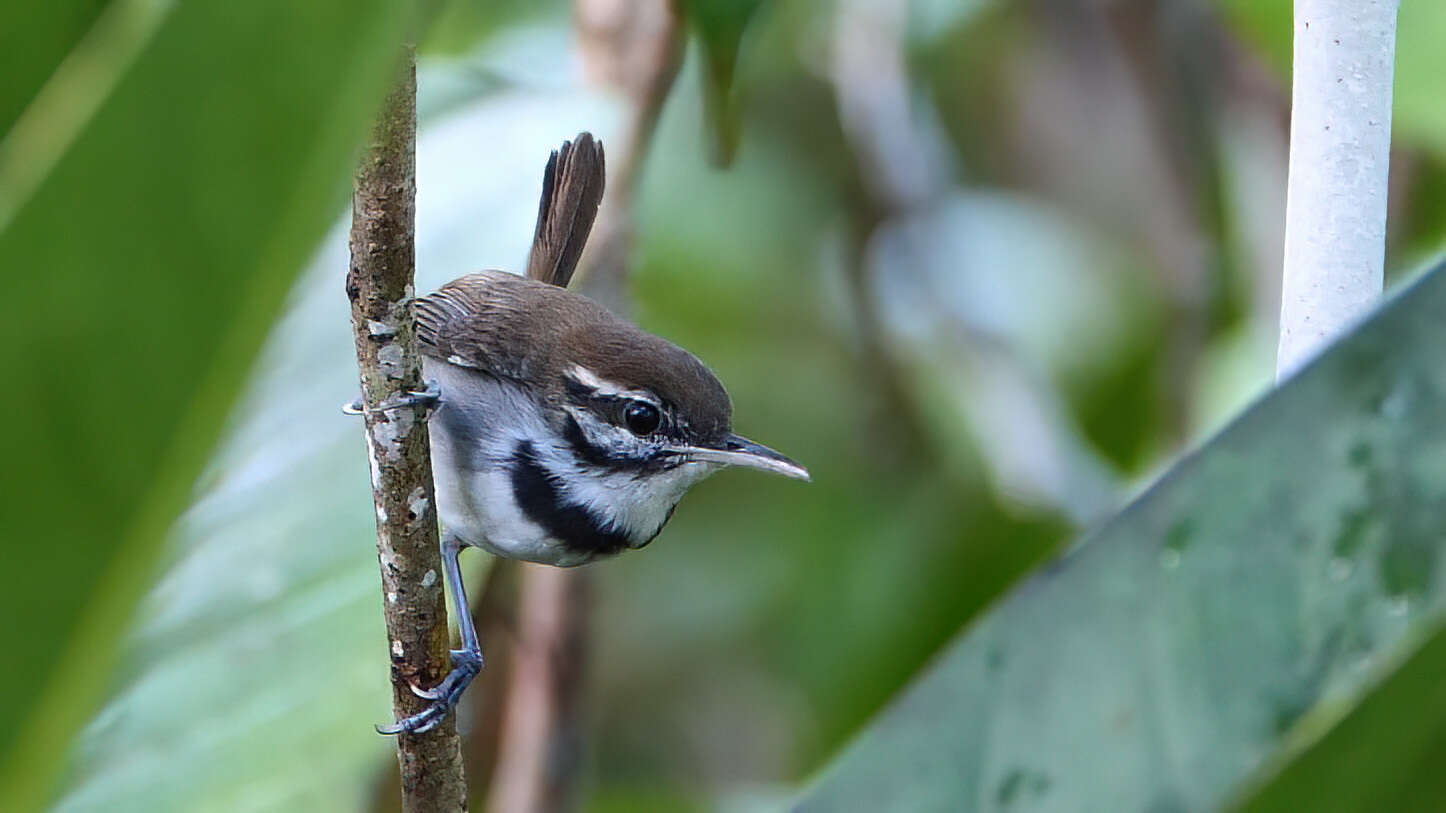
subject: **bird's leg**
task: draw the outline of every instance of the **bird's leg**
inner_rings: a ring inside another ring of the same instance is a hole
[[[378,406],[378,411],[387,411],[406,407],[419,406],[428,414],[440,404],[441,394],[439,386],[434,380],[427,380],[425,384],[425,389],[421,391],[412,391],[405,393],[392,401]],[[343,405],[342,412],[347,415],[364,415],[364,406],[362,398],[358,396],[355,400]]]
[[[382,734],[396,734],[404,731],[418,733],[429,730],[442,721],[450,710],[454,708],[465,690],[483,667],[483,658],[462,579],[458,558],[462,545],[461,539],[451,533],[445,533],[442,543],[442,556],[448,585],[456,607],[462,648],[451,651],[452,671],[436,686],[428,690],[412,686],[413,693],[432,702],[427,708],[390,726],[376,728]]]

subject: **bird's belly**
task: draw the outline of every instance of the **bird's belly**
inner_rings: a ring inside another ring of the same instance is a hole
[[[599,557],[598,552],[573,548],[554,538],[542,527],[524,515],[513,496],[510,478],[505,469],[465,472],[456,483],[443,484],[443,480],[451,478],[438,470],[437,475],[439,516],[444,530],[455,534],[467,544],[487,550],[497,556],[562,567],[581,565]]]
[[[424,375],[438,382],[442,392],[442,403],[431,419],[430,436],[438,512],[444,532],[455,535],[464,542],[500,556],[559,566],[574,566],[595,558],[561,544],[523,514],[514,496],[507,462],[514,440],[501,428],[505,425],[525,434],[537,434],[546,430],[528,397],[495,379],[464,371],[448,364],[424,358]]]

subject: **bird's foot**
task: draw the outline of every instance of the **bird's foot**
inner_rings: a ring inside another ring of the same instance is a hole
[[[385,410],[389,410],[407,407],[421,407],[427,415],[439,405],[441,397],[440,387],[435,380],[426,380],[424,390],[407,392],[391,403],[381,407]]]
[[[480,650],[451,650],[452,671],[436,686],[431,689],[422,689],[412,685],[412,692],[419,697],[432,701],[426,708],[389,726],[376,726],[377,732],[386,735],[395,735],[403,732],[423,733],[437,726],[457,704],[465,690],[483,667],[483,658]]]
[[[421,407],[425,416],[429,415],[440,403],[441,393],[439,385],[433,380],[427,380],[425,384],[425,390],[407,392],[390,402],[381,405],[377,408],[380,412],[409,407]],[[348,415],[363,415],[365,411],[363,399],[359,397],[349,403],[342,406],[342,413]]]

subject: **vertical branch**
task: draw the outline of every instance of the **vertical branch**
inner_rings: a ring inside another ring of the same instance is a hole
[[[1277,379],[1286,378],[1371,305],[1382,292],[1396,20],[1399,0],[1296,0],[1291,130],[1281,320],[1277,362]]]
[[[361,382],[378,531],[378,543],[395,713],[398,718],[420,711],[426,702],[412,695],[410,685],[434,686],[449,669],[447,626],[427,427],[422,407],[377,408],[423,388],[420,357],[414,337],[413,292],[414,260],[416,98],[415,47],[406,48],[402,69],[375,122],[367,149],[354,176],[353,223],[350,238],[351,263],[347,281]],[[429,732],[397,736],[404,811],[458,811],[467,807],[459,743],[451,718]]]

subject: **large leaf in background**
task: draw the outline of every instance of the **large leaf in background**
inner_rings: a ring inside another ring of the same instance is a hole
[[[33,3],[10,3],[0,6],[0,52],[6,55],[5,81],[0,83],[0,132],[7,131],[66,56],[91,28],[107,4],[106,0],[78,0],[74,2]]]
[[[0,453],[12,473],[4,490],[6,586],[0,613],[13,620],[7,640],[8,667],[0,677],[1,809],[32,810],[48,789],[71,733],[88,715],[108,679],[115,648],[158,553],[165,530],[180,508],[286,290],[341,200],[355,147],[395,66],[397,47],[408,25],[407,5],[377,0],[301,4],[263,0],[255,3],[184,3],[168,9],[131,60],[111,67],[123,75],[94,75],[110,92],[97,98],[94,86],[74,85],[77,95],[101,100],[89,120],[57,119],[45,138],[72,144],[40,181],[7,201],[14,211],[0,236],[4,287],[15,307],[1,326],[13,402],[29,405],[0,442]],[[10,143],[6,167],[30,167],[31,157]],[[51,7],[28,4],[37,16]]]
[[[237,416],[202,490],[175,530],[175,560],[145,601],[140,622],[127,642],[120,686],[80,739],[58,812],[107,811],[362,810],[371,806],[382,771],[395,771],[392,740],[376,735],[370,724],[388,721],[391,709],[372,508],[361,424],[338,409],[356,393],[356,371],[342,279],[347,265],[345,224],[332,230],[268,342]],[[425,291],[461,273],[483,267],[518,268],[525,260],[546,153],[557,140],[589,127],[608,139],[616,114],[600,99],[554,77],[550,87],[527,86],[464,101],[457,94],[467,75],[507,70],[506,61],[566,66],[550,58],[564,29],[547,27],[490,48],[479,58],[422,65],[418,74],[421,105],[440,87],[452,112],[424,123],[418,145],[418,288]],[[468,569],[486,564],[478,552],[462,558]]]
[[[1446,339],[1446,274],[1438,268],[1317,363],[1270,395],[1063,559],[1035,576],[966,633],[832,765],[801,801],[804,810],[1199,809],[1214,807],[1290,738],[1304,714],[1347,707],[1401,658],[1446,606],[1446,423],[1446,372],[1436,351]]]
[[[1240,807],[1257,813],[1320,810],[1367,813],[1378,811],[1439,811],[1446,808],[1446,782],[1442,781],[1441,766],[1446,758],[1446,680],[1446,629],[1439,629],[1418,653],[1318,742]],[[1333,723],[1339,710],[1324,709],[1319,721],[1322,727]],[[1309,717],[1300,727],[1312,735]]]

